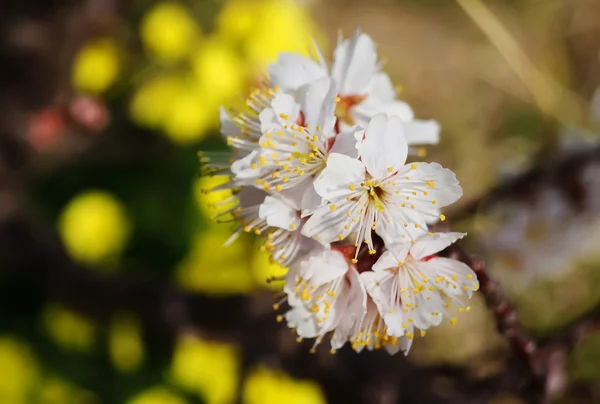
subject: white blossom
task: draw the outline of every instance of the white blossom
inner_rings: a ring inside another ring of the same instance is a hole
[[[436,163],[406,161],[416,150],[413,145],[438,143],[439,126],[436,122],[415,120],[411,107],[399,100],[388,76],[381,72],[373,41],[367,35],[358,33],[347,41],[340,38],[330,68],[318,49],[316,60],[284,52],[269,69],[272,88],[253,91],[247,101],[247,110],[239,112],[220,110],[221,132],[231,149],[230,153],[201,153],[202,173],[206,175],[225,175],[229,181],[216,186],[213,191],[230,190],[231,196],[216,204],[221,208],[215,219],[234,222],[232,242],[243,232],[253,233],[264,241],[260,249],[289,270],[285,276],[270,278],[283,283],[283,296],[273,308],[286,310],[277,317],[298,333],[298,339],[315,338],[313,349],[328,337],[333,352],[349,342],[355,351],[385,349],[391,354],[409,351],[415,334],[438,324],[449,315],[447,308],[454,304],[467,311],[459,297],[464,294],[469,297],[478,286],[474,273],[465,264],[436,255],[461,237],[463,233],[431,233],[428,226],[446,217],[439,210],[456,201],[463,193],[454,173]]]
[[[436,254],[460,238],[464,237],[465,233],[432,233],[422,236],[401,255],[386,251],[373,266],[372,271],[360,274],[369,294],[375,303],[387,327],[387,333],[391,336],[413,338],[413,327],[423,330],[439,325],[443,318],[449,316],[448,308],[454,305],[458,306],[460,311],[470,310],[459,297],[464,295],[470,298],[472,294],[479,286],[475,273],[464,263],[452,259],[435,256]],[[456,318],[452,317],[450,321],[454,325]]]
[[[397,93],[388,75],[382,72],[373,40],[367,35],[357,31],[353,37],[345,40],[340,36],[333,57],[333,63],[330,70],[316,45],[318,61],[292,53],[282,52],[276,62],[268,68],[272,85],[277,87],[290,94],[296,95],[302,87],[325,77],[331,77],[337,85],[338,91],[337,103],[335,113],[338,119],[338,129],[343,132],[355,125],[365,127],[373,116],[378,113],[383,113],[400,118],[406,134],[406,139],[409,145],[417,145],[438,144],[440,125],[432,120],[416,120],[410,105],[397,99]]]
[[[315,190],[327,203],[315,211],[303,228],[303,233],[307,236],[316,238],[324,243],[342,240],[352,234],[356,246],[365,241],[371,253],[375,253],[371,230],[375,231],[388,244],[402,236],[408,243],[427,229],[427,218],[437,217],[439,208],[455,202],[463,193],[453,173],[434,163],[419,163],[405,164],[408,150],[399,118],[389,118],[384,114],[378,114],[370,122],[359,145],[360,160],[332,152],[327,161],[327,167],[314,183]]]
[[[296,331],[301,338],[311,338],[316,337],[315,345],[319,344],[326,334],[333,331],[331,342],[332,349],[338,349],[347,341],[355,323],[361,319],[366,308],[366,293],[355,266],[351,264],[343,254],[337,251],[324,248],[320,250],[314,250],[306,256],[290,269],[286,281],[285,289],[291,309],[286,315],[289,326],[297,326]]]

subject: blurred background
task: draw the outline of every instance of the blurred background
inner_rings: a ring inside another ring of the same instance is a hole
[[[442,403],[600,402],[600,331],[600,239],[600,93],[595,92],[600,83],[600,3],[596,0],[329,0],[202,0],[192,1],[44,0],[4,0],[0,6],[0,403],[258,404],[387,403],[407,402]],[[409,356],[388,357],[385,352],[355,354],[347,347],[332,357],[326,347],[310,356],[310,342],[298,344],[283,324],[277,324],[271,305],[278,286],[264,280],[283,271],[257,251],[254,239],[244,238],[223,249],[231,227],[209,221],[213,205],[226,195],[203,193],[221,180],[199,178],[198,150],[226,149],[218,133],[218,106],[243,106],[244,95],[264,79],[264,68],[283,49],[307,54],[313,37],[330,56],[339,30],[350,36],[358,26],[375,39],[386,70],[420,118],[436,118],[442,125],[442,140],[426,157],[456,171],[466,195],[445,213],[456,230],[470,232],[462,247],[487,261],[487,268],[517,309],[519,324],[537,341],[541,370],[536,374],[497,330],[495,316],[478,294],[456,326],[442,325],[416,341]]]

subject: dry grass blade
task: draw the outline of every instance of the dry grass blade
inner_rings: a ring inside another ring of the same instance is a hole
[[[482,31],[497,49],[533,96],[535,102],[543,113],[554,118],[564,126],[569,126],[575,123],[582,122],[583,113],[586,109],[583,100],[576,94],[554,79],[546,75],[538,69],[526,54],[513,36],[494,13],[480,0],[457,0],[458,4]]]

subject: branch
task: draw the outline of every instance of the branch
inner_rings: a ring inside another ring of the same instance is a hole
[[[467,219],[497,202],[512,197],[526,197],[532,194],[537,189],[551,186],[564,191],[576,202],[580,202],[582,194],[586,190],[579,181],[581,171],[591,163],[600,161],[600,145],[585,150],[569,153],[557,160],[548,160],[542,157],[528,170],[505,181],[454,211],[450,210],[447,214],[455,222]]]

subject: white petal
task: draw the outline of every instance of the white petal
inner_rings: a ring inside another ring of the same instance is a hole
[[[336,328],[331,340],[331,345],[333,349],[337,349],[341,348],[351,335],[354,328],[355,324],[361,320],[365,314],[366,310],[366,306],[367,294],[361,282],[359,274],[355,268],[350,268],[347,273],[344,281],[346,286],[343,293],[347,295],[347,302],[344,307],[338,307],[334,304],[331,309],[333,311],[337,310],[339,313],[330,313],[330,315],[337,315],[342,317],[336,325]]]
[[[383,103],[388,103],[394,101],[396,98],[396,91],[388,75],[382,72],[377,72],[372,78],[370,84],[369,97]],[[401,118],[409,120],[412,119],[412,113],[411,116],[404,116]]]
[[[390,336],[401,337],[405,335],[405,329],[402,324],[406,322],[404,314],[401,310],[397,310],[392,313],[384,313],[382,316],[388,328],[387,331]]]
[[[434,145],[439,143],[439,139],[440,127],[439,123],[434,120],[413,120],[415,121],[404,122],[403,125],[404,132],[408,145],[422,145],[427,144]]]
[[[302,201],[305,194],[309,188],[313,188],[312,181],[307,176],[306,180],[296,183],[293,187],[277,192],[278,197],[282,200],[289,206],[295,210],[300,211],[302,207]]]
[[[438,214],[440,208],[455,202],[462,196],[462,190],[454,173],[436,163],[412,163],[399,170],[397,174],[389,179],[393,182],[398,194],[393,193],[393,197],[399,201],[410,203],[414,208],[409,211],[422,215],[422,218],[429,217],[434,217]]]
[[[408,151],[408,146],[403,134],[402,121],[397,118],[389,118],[384,114],[377,114],[371,120],[365,132],[365,137],[360,146],[359,152],[362,160],[366,167],[370,175],[377,179],[383,179],[387,177],[392,173],[398,171],[405,163]]]
[[[395,293],[395,284],[394,280],[396,276],[393,271],[389,271],[385,270],[371,271],[366,271],[361,274],[361,279],[368,293],[377,307],[380,313],[384,314],[390,311],[392,307],[392,303],[395,303],[393,293]]]
[[[446,275],[457,275],[460,282],[473,285],[478,284],[477,278],[475,272],[467,265],[459,261],[452,259],[439,257],[435,257],[422,264],[427,266],[425,270],[429,272],[435,271],[438,273]]]
[[[300,224],[300,219],[297,211],[281,200],[272,196],[267,196],[264,201],[260,206],[259,211],[259,217],[265,220],[269,226],[281,228],[287,230],[295,230]]]
[[[335,124],[335,99],[337,92],[335,81],[329,78],[323,78],[308,85],[304,88],[301,100],[301,109],[304,115],[306,126],[313,130],[319,126],[324,133],[331,133]]]
[[[260,166],[257,163],[260,152],[259,150],[255,150],[242,158],[234,161],[231,165],[231,171],[235,176],[235,180],[241,181],[258,178],[260,176],[261,172]]]
[[[351,210],[356,210],[358,206],[356,202],[343,201],[335,205],[335,209],[332,209],[333,204],[328,204],[316,209],[302,228],[302,234],[307,237],[311,237],[325,245],[344,238],[356,230],[361,222],[352,223],[347,215]],[[347,224],[348,228],[344,228]]]
[[[220,131],[223,136],[228,137],[241,137],[242,135],[240,128],[235,123],[228,112],[221,106],[219,110],[220,118]]]
[[[302,305],[297,305],[287,312],[285,316],[289,328],[295,329],[298,335],[303,338],[313,338],[317,336],[319,331],[317,323],[313,315]]]
[[[392,268],[398,267],[398,263],[399,259],[395,257],[393,253],[389,251],[385,251],[379,258],[376,262],[372,267],[372,270],[376,272],[383,271],[387,269]],[[401,257],[400,260],[404,260],[405,257]]]
[[[271,102],[272,108],[275,114],[277,119],[283,124],[287,122],[295,122],[298,116],[300,111],[300,107],[296,100],[291,95],[282,93],[278,93]],[[261,121],[262,124],[262,118]]]
[[[268,67],[268,71],[270,78],[271,86],[279,86],[286,91],[295,91],[304,85],[327,75],[327,71],[314,61],[295,53],[281,52],[277,61]]]
[[[348,270],[348,264],[344,256],[339,252],[331,250],[323,250],[313,254],[299,262],[299,273],[301,277],[310,281],[311,285],[322,285],[326,283],[337,279],[345,275]]]
[[[323,198],[330,201],[335,199],[344,198],[355,191],[350,190],[349,185],[359,183],[364,180],[365,174],[365,166],[358,160],[342,154],[334,153],[330,153],[327,160],[327,166],[320,175],[316,178],[314,185],[316,192]]]
[[[330,150],[330,153],[342,154],[355,159],[358,157],[357,141],[356,137],[360,134],[362,140],[362,135],[364,132],[364,130],[358,127],[354,127],[352,130],[346,131],[338,134],[335,138],[333,145]]]
[[[466,235],[466,233],[450,232],[445,233],[433,233],[431,236],[427,235],[420,236],[410,250],[411,255],[416,259],[421,259],[437,253],[441,251]]]
[[[332,70],[332,74],[338,83],[339,89],[341,95],[355,95],[364,94],[367,90],[372,77],[377,72],[377,56],[374,44],[372,40],[368,35],[357,33],[353,38],[339,43],[334,53],[334,61]]]
[[[316,191],[313,184],[311,183],[304,193],[301,203],[301,207],[302,211],[301,216],[303,218],[312,215],[318,208],[322,206],[324,202],[322,198]]]
[[[275,111],[271,108],[266,108],[260,112],[259,117],[260,124],[261,128],[260,128],[263,135],[268,132],[278,130],[282,127],[276,115]]]

